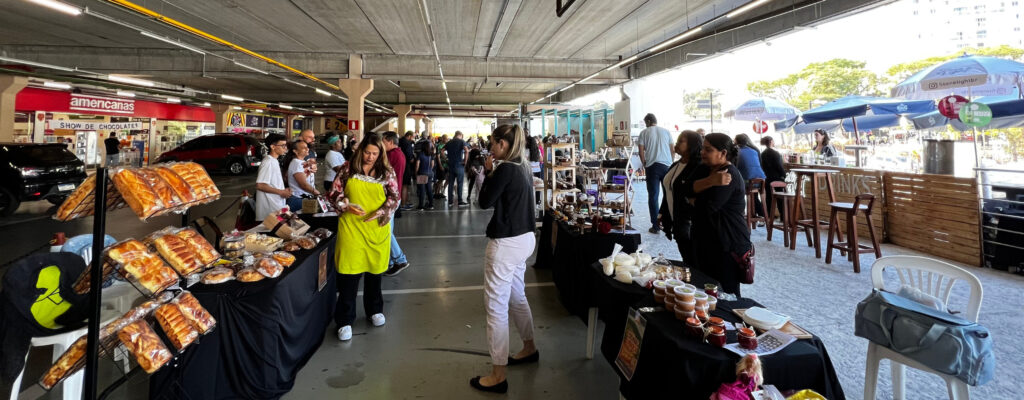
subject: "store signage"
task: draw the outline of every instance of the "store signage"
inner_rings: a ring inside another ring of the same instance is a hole
[[[348,123],[348,129],[350,130],[357,131],[360,129],[359,126],[359,120],[349,120]]]
[[[251,128],[263,128],[263,120],[262,116],[250,115],[246,115],[245,119],[246,123],[245,126]]]
[[[992,111],[987,105],[975,102],[969,102],[960,108],[959,117],[964,124],[971,126],[979,127],[987,125],[992,121]]]
[[[952,95],[941,99],[938,104],[938,110],[942,116],[952,119],[959,119],[960,108],[969,102],[965,97],[957,95]]]
[[[144,128],[144,122],[118,122],[114,123],[104,122],[78,121],[58,120],[47,121],[47,129],[64,130],[93,131],[116,130],[140,130]]]
[[[295,130],[301,130],[303,125],[303,120],[299,119],[296,119],[292,121],[292,129]]]
[[[278,118],[268,117],[266,118],[265,119],[265,127],[268,128],[277,128],[278,126]]]
[[[762,134],[767,132],[768,130],[768,126],[766,122],[764,121],[756,121],[753,125],[753,129],[755,133]]]
[[[229,126],[235,127],[239,127],[243,126],[244,122],[244,114],[238,113],[229,113]]]
[[[135,110],[135,104],[134,100],[119,99],[77,94],[71,94],[70,101],[70,109],[78,111],[88,111],[127,114],[134,114]]]
[[[929,91],[971,87],[985,85],[987,82],[988,76],[984,74],[977,74],[975,75],[968,75],[941,77],[933,79],[926,79],[921,81],[922,88]]]

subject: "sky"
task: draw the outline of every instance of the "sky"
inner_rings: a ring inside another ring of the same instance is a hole
[[[901,0],[896,2],[811,28],[804,28],[733,51],[707,56],[703,60],[644,78],[658,81],[657,85],[645,88],[642,82],[627,84],[626,91],[635,101],[642,92],[645,98],[650,90],[673,92],[671,103],[681,102],[681,92],[713,87],[722,90],[721,104],[728,110],[750,97],[745,88],[749,81],[777,79],[798,71],[811,63],[837,58],[847,58],[866,62],[866,68],[882,75],[890,67],[896,64],[956,52],[955,46],[948,42],[936,40],[918,40],[919,30],[933,29],[937,30],[950,29],[946,26],[921,26],[913,21],[913,0]],[[587,107],[601,100],[614,104],[619,98],[617,86],[605,91],[573,100],[570,104]],[[952,0],[945,7],[952,7],[958,3],[975,5],[976,1]],[[664,98],[651,105],[654,109],[666,102]]]

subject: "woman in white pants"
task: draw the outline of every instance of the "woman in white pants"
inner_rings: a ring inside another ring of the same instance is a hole
[[[534,251],[535,245],[534,197],[529,163],[524,153],[526,138],[522,129],[515,125],[502,125],[495,129],[491,137],[490,156],[485,160],[484,169],[487,175],[478,195],[480,207],[484,209],[494,207],[494,212],[485,232],[489,240],[485,255],[485,302],[487,313],[487,332],[492,362],[492,373],[487,376],[477,376],[470,381],[472,387],[482,391],[502,393],[507,391],[506,366],[539,361],[539,355],[533,339],[533,318],[525,293],[524,277],[527,260]],[[510,314],[523,342],[523,349],[514,356],[510,356],[508,322]]]

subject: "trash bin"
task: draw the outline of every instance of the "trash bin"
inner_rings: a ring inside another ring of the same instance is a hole
[[[923,145],[922,160],[925,173],[932,174],[941,174],[950,175],[954,174],[954,140],[925,139]]]

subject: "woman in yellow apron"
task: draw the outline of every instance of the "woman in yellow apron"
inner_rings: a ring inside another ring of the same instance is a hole
[[[364,312],[375,327],[385,325],[381,287],[381,275],[388,267],[391,240],[390,217],[399,204],[400,196],[397,189],[396,176],[384,156],[381,136],[368,133],[355,151],[353,158],[344,164],[335,179],[328,197],[332,204],[340,211],[335,258],[337,273],[337,289],[339,293],[334,318],[338,328],[338,338],[343,341],[350,340],[352,335],[351,325],[356,317],[355,303],[360,279],[364,277]]]

